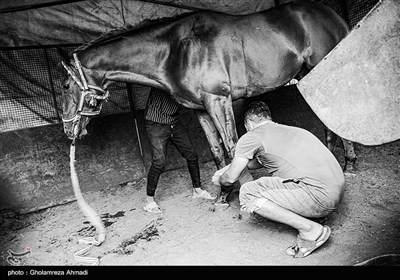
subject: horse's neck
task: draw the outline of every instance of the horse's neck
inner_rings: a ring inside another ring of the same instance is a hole
[[[83,51],[80,55],[81,62],[84,67],[99,77],[101,77],[101,85],[106,87],[113,82],[123,82],[140,84],[153,87],[163,88],[168,87],[163,79],[164,75],[162,73],[164,64],[169,53],[169,47],[167,43],[159,42],[154,42],[157,40],[145,40],[141,38],[127,37],[127,38],[114,42]]]

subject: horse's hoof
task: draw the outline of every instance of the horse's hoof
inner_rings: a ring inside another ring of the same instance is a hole
[[[349,177],[353,177],[356,176],[356,171],[353,165],[348,164],[344,170],[343,172],[345,176]]]

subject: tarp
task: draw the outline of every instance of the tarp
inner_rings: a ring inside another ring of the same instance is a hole
[[[149,20],[170,17],[196,10],[211,10],[231,14],[246,14],[268,9],[292,0],[238,0],[234,1],[226,0],[169,0],[147,1],[117,0],[64,1],[48,0],[13,0],[11,1],[0,1],[0,47],[4,48],[17,47],[81,44],[94,39],[106,32],[126,26],[135,26]]]

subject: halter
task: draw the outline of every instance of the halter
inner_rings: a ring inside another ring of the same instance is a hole
[[[62,122],[78,122],[81,116],[93,116],[99,114],[101,110],[101,106],[99,106],[99,109],[91,112],[87,112],[83,111],[83,107],[85,100],[86,95],[90,95],[90,102],[95,99],[103,101],[108,99],[109,95],[109,91],[100,87],[93,85],[88,85],[82,69],[82,65],[78,59],[76,53],[73,53],[74,60],[75,64],[75,68],[78,70],[81,80],[76,75],[64,61],[62,61],[62,65],[80,88],[81,94],[79,101],[78,108],[76,113],[73,117],[66,119],[62,118]],[[101,95],[94,93],[93,94],[91,89],[98,91],[102,93]]]

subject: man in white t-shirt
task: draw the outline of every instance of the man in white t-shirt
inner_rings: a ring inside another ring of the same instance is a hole
[[[285,251],[289,255],[298,258],[305,257],[326,242],[330,236],[331,229],[312,220],[326,216],[336,209],[342,198],[344,190],[344,177],[342,169],[335,157],[317,137],[305,129],[280,124],[273,122],[268,105],[261,101],[257,101],[250,104],[244,115],[244,122],[247,132],[237,142],[234,157],[230,165],[216,172],[212,180],[216,184],[222,186],[229,186],[236,182],[246,167],[250,169],[265,168],[269,175],[246,183],[242,185],[239,194],[241,210],[250,213],[256,213],[268,219],[283,223],[298,230],[297,242]]]

